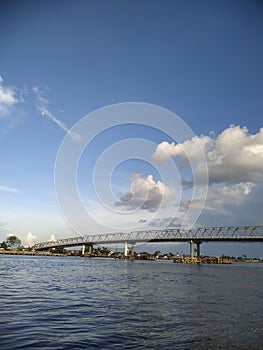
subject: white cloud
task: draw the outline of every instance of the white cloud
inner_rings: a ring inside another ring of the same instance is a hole
[[[35,85],[32,89],[36,96],[38,101],[36,106],[40,114],[47,117],[56,124],[64,131],[77,141],[80,141],[80,137],[78,134],[74,133],[66,126],[64,122],[63,122],[59,119],[48,109],[48,105],[49,103],[47,99],[43,96],[43,94],[40,89],[36,86]]]
[[[206,206],[198,222],[198,226],[219,226],[252,225],[262,225],[262,206],[263,184],[252,185],[244,183],[239,185],[233,185],[227,188],[216,190],[211,193]]]
[[[202,137],[194,136],[191,140],[187,140],[181,144],[175,144],[174,142],[170,143],[164,141],[158,145],[152,157],[152,160],[157,163],[161,163],[167,161],[171,157],[177,157],[177,161],[179,161],[181,165],[186,164],[190,161],[197,162],[202,160],[202,155],[200,152],[200,146],[202,150],[210,150],[212,141],[209,136],[200,136]]]
[[[116,206],[124,206],[133,209],[145,209],[149,211],[156,211],[158,208],[166,206],[175,196],[176,192],[174,188],[166,186],[165,184],[160,181],[155,182],[152,175],[145,177],[138,173],[134,173],[131,177],[131,185],[129,190],[121,195],[120,201],[115,203]]]
[[[252,190],[256,185],[250,182],[242,182],[242,183],[226,185],[219,187],[216,185],[212,185],[210,188],[204,209],[204,211],[213,211],[218,213],[221,212],[221,213],[226,211],[225,207],[229,205],[238,207],[245,201],[247,196],[251,193]],[[192,210],[199,210],[201,205],[203,204],[202,198],[198,197],[193,200],[192,205]],[[189,206],[190,200],[182,200],[182,205],[186,210]]]
[[[46,116],[52,120],[55,123],[63,130],[67,133],[69,133],[69,129],[67,127],[62,121],[57,118],[49,111],[47,107],[49,103],[47,99],[45,98],[40,90],[37,86],[34,86],[32,90],[36,95],[38,100],[37,107],[37,108],[39,112],[42,116]]]
[[[243,183],[234,184],[227,186],[220,187],[213,191],[212,190],[208,200],[211,201],[219,203],[225,202],[223,203],[229,203],[229,202],[238,204],[239,203],[243,201],[246,196],[250,193],[255,184],[254,184],[250,182],[241,182]]]
[[[174,158],[179,170],[184,176],[188,176],[191,171],[189,165],[197,171],[200,179],[202,176],[202,160],[197,150],[200,145],[207,159],[207,166],[209,174],[209,189],[207,199],[201,215],[197,222],[198,226],[233,225],[237,225],[262,224],[262,199],[263,177],[263,128],[260,128],[258,132],[254,134],[250,133],[246,127],[242,127],[232,125],[217,136],[197,136],[180,144],[163,142],[158,145],[152,157],[155,162],[164,162],[170,157]],[[182,179],[182,185],[188,185],[182,195],[182,200],[175,219],[172,223],[177,224],[180,213],[186,212],[191,202],[191,211],[197,211],[202,209],[203,201],[202,197],[198,196],[190,201],[188,193],[194,182],[190,179],[188,182]],[[163,219],[163,221],[169,223],[172,218],[168,217]],[[194,189],[198,189],[199,184],[196,182]],[[153,226],[160,223],[153,222]]]
[[[233,184],[227,186],[217,187],[219,185],[211,186],[205,207],[203,207],[203,201],[201,197],[194,198],[191,202],[191,211],[198,211],[202,210],[201,214],[194,226],[198,227],[207,226],[224,226],[247,225],[262,225],[261,212],[262,200],[254,189],[261,187],[248,182],[248,183]],[[165,216],[161,218],[154,219],[150,222],[150,226],[157,228],[170,227],[170,228],[181,227],[186,210],[189,208],[190,200],[186,199],[182,201],[182,202],[180,207],[175,216]]]
[[[29,231],[24,239],[25,245],[31,247],[36,241],[37,236],[31,232],[30,233]]]
[[[11,192],[15,193],[19,191],[17,189],[2,185],[0,185],[0,192]]]
[[[182,226],[182,218],[175,217],[171,216],[167,217],[166,217],[155,219],[153,219],[149,224],[150,226],[155,228],[156,229],[162,229],[166,227],[173,228],[181,228]]]
[[[164,142],[158,145],[153,155],[153,160],[159,162],[165,161],[169,157],[177,157],[178,161],[178,165],[189,164],[197,168],[200,174],[204,171],[201,166],[200,157],[198,150],[197,143],[201,146],[206,156],[209,174],[209,179],[210,183],[226,183],[255,182],[261,181],[263,177],[263,128],[260,129],[258,133],[249,135],[248,128],[232,125],[226,129],[215,139],[210,136],[196,136],[192,139],[188,140],[181,144],[177,144]]]
[[[261,128],[257,134],[249,134],[247,127],[234,126],[232,125],[218,136],[214,143],[213,149],[207,153],[209,170],[210,182],[213,183],[236,183],[248,181],[257,182],[262,179],[263,171],[263,128]]]
[[[51,234],[48,241],[56,241],[55,235],[53,234]]]
[[[4,81],[1,75],[0,76],[0,117],[3,117],[10,114],[11,109],[15,104],[19,102],[19,98],[17,97],[17,93],[15,89],[11,87],[7,87],[3,85]]]

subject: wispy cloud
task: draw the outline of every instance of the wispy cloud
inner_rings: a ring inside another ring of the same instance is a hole
[[[61,129],[74,139],[79,140],[80,136],[75,133],[74,133],[67,127],[65,123],[56,117],[48,108],[49,102],[43,95],[42,91],[36,86],[35,85],[32,89],[32,90],[35,94],[37,98],[37,102],[36,107],[39,112],[43,117],[47,117],[53,122],[58,125]]]
[[[38,102],[37,102],[36,106],[40,114],[49,118],[63,130],[67,133],[70,131],[64,123],[51,113],[47,107],[49,103],[48,101],[43,95],[40,89],[36,86],[34,86],[32,90],[36,94]]]
[[[0,185],[0,192],[11,192],[15,193],[19,191],[17,189],[2,185]]]
[[[12,107],[21,100],[17,97],[17,92],[15,88],[4,86],[4,80],[0,74],[0,117],[3,117],[9,115]]]

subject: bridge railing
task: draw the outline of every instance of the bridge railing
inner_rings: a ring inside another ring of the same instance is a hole
[[[213,237],[218,238],[222,237],[223,238],[236,238],[241,237],[239,238],[246,237],[262,237],[263,235],[263,226],[239,226],[235,227],[211,227],[197,228],[196,230],[192,230],[192,233],[194,237],[200,237],[205,238],[205,237],[209,238]]]
[[[140,242],[177,241],[188,241],[193,240],[197,241],[228,240],[256,240],[263,241],[263,226],[238,226],[236,227],[206,227],[187,230],[177,228],[173,229],[139,231],[135,231],[127,233],[119,232],[115,233],[87,235],[45,242],[35,244],[33,248],[37,250],[40,249],[47,249],[52,247],[85,245],[98,244],[102,244],[124,242],[129,242],[131,243]]]

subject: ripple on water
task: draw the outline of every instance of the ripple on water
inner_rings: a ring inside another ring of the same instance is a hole
[[[1,289],[0,299],[1,303],[1,349],[145,349],[260,349],[263,324],[262,300],[263,276],[263,265],[201,266],[194,266],[157,262],[130,262],[107,259],[83,259],[77,258],[0,256],[0,267]]]

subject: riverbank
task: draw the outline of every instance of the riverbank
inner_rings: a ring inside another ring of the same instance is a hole
[[[110,258],[128,260],[145,260],[150,261],[165,260],[169,260],[175,263],[188,264],[229,264],[241,262],[254,263],[263,263],[263,259],[257,258],[237,257],[229,257],[223,256],[219,257],[211,256],[191,257],[188,255],[172,255],[171,253],[167,254],[160,254],[156,255],[147,253],[140,254],[140,253],[132,255],[124,256],[124,254],[119,252],[115,252],[111,254],[86,254],[82,255],[81,252],[76,250],[74,253],[70,251],[66,253],[62,253],[50,251],[20,250],[10,250],[0,249],[0,255],[12,255],[35,256],[44,256],[71,257],[77,256],[87,258],[94,258],[98,257],[103,258]]]
[[[20,250],[8,250],[0,249],[0,254],[5,255],[21,255],[38,256],[67,256],[64,254],[56,253],[52,253],[48,251],[42,251],[36,252],[38,251]]]

